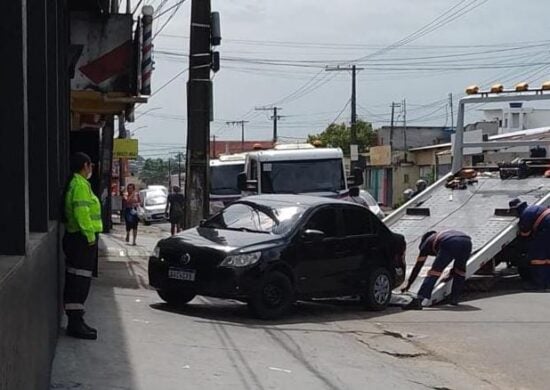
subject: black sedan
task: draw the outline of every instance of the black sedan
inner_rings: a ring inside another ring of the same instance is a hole
[[[175,236],[159,241],[149,261],[149,283],[168,304],[181,305],[190,301],[197,295],[235,299],[247,302],[254,313],[260,318],[271,319],[283,315],[295,300],[359,295],[368,309],[383,310],[390,301],[392,290],[403,282],[405,273],[404,257],[406,246],[403,236],[393,233],[365,207],[350,203],[326,198],[290,195],[261,195],[245,198],[233,203],[195,228],[187,230]]]

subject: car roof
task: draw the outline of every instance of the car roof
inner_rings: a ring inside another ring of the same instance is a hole
[[[284,194],[271,194],[269,195],[258,195],[250,196],[240,199],[243,201],[249,201],[260,204],[264,204],[272,207],[276,205],[284,206],[301,205],[312,207],[320,205],[340,204],[360,207],[362,207],[353,203],[330,198],[315,196]]]

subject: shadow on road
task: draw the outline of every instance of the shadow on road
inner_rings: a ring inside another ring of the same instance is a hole
[[[304,323],[325,323],[350,320],[368,320],[402,311],[399,307],[388,307],[385,311],[375,312],[365,310],[358,301],[346,300],[325,300],[317,302],[300,302],[295,303],[288,314],[279,320],[263,320],[255,318],[248,308],[246,304],[232,300],[225,300],[200,296],[196,298],[187,305],[179,307],[174,307],[161,302],[150,305],[153,309],[202,319],[247,325],[282,325]]]

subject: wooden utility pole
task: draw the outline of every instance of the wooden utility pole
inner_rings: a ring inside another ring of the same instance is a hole
[[[211,48],[211,0],[192,0],[191,5],[190,45],[189,58],[189,78],[187,86],[187,108],[188,116],[186,166],[185,195],[185,229],[198,225],[200,221],[208,216],[209,212],[209,156],[211,105],[212,98],[211,94],[212,86],[210,75],[212,61]]]

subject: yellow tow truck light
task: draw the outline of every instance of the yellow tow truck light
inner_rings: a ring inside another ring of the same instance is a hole
[[[543,83],[541,89],[544,91],[550,90],[550,81],[547,81]]]
[[[466,90],[466,94],[469,95],[474,95],[479,93],[479,86],[475,85],[471,85],[473,86],[469,86]]]
[[[496,84],[492,86],[490,92],[493,93],[502,93],[504,90],[504,86],[501,84]]]
[[[527,91],[529,90],[529,86],[528,83],[524,82],[517,84],[515,87],[516,92],[522,92]]]

